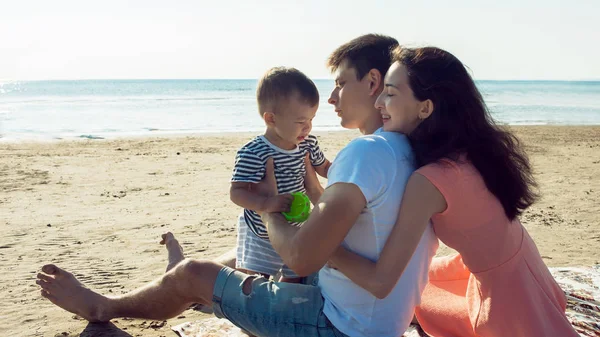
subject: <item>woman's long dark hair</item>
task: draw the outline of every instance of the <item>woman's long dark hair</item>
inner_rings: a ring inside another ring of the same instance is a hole
[[[480,173],[487,187],[500,201],[508,219],[513,220],[534,202],[537,196],[534,190],[536,186],[528,158],[522,149],[517,138],[513,134],[497,125],[493,120],[476,85],[462,63],[453,55],[441,49],[433,47],[417,48],[397,48],[393,54],[393,61],[403,64],[408,72],[409,84],[418,101],[432,100],[434,108],[433,113],[418,126],[409,136],[419,167],[446,158],[456,162],[463,153]]]

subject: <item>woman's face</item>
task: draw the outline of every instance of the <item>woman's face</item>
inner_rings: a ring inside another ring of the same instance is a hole
[[[391,131],[405,134],[409,134],[418,126],[421,121],[420,117],[423,118],[423,110],[427,101],[422,102],[416,99],[410,86],[407,71],[404,65],[396,61],[389,69],[384,82],[384,89],[376,101],[375,106],[380,112],[382,117],[383,127],[384,131]]]

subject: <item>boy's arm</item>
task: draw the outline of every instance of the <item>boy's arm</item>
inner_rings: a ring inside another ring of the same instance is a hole
[[[306,174],[304,178],[304,183],[307,195],[311,201],[313,205],[316,205],[324,190],[318,179],[316,174],[315,169],[312,165],[308,154],[307,153],[305,160]]]
[[[310,160],[311,166],[312,164],[316,171],[321,177],[327,178],[329,169],[331,164],[326,158],[319,145],[318,139],[312,135],[308,135],[307,139],[309,146]]]
[[[283,194],[272,196],[264,196],[258,193],[255,189],[255,184],[247,182],[232,182],[230,189],[230,200],[240,207],[258,212],[284,212],[289,211],[293,197],[289,194]]]
[[[324,191],[323,187],[319,184],[319,186],[317,186],[310,188],[306,187],[306,194],[311,202],[312,204],[316,206]]]
[[[325,159],[323,163],[321,165],[317,166],[314,167],[315,171],[321,176],[325,178],[329,177],[328,176],[328,172],[331,165],[331,163],[329,160]]]

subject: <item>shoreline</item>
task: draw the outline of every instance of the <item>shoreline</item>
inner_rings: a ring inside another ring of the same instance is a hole
[[[0,145],[5,144],[9,144],[22,143],[26,144],[47,143],[74,142],[99,141],[123,141],[134,140],[141,141],[149,139],[167,139],[172,138],[176,139],[185,138],[222,137],[233,136],[252,136],[260,134],[262,130],[254,131],[222,131],[166,132],[163,133],[157,129],[155,134],[153,130],[142,134],[129,134],[113,136],[108,136],[100,134],[96,135],[92,134],[60,138],[55,137],[49,138],[8,138],[0,133]],[[502,126],[517,131],[523,128],[600,128],[600,124],[503,124]],[[357,136],[359,131],[340,128],[334,128],[314,131],[310,133],[318,136],[333,133],[351,133],[356,132]]]

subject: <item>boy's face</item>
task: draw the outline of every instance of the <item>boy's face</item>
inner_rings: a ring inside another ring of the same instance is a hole
[[[281,110],[273,114],[273,121],[272,126],[279,138],[283,141],[285,145],[296,145],[303,141],[308,136],[312,129],[312,121],[316,114],[319,105],[311,106],[305,102],[300,101],[296,95],[292,95],[283,106]]]
[[[337,114],[341,119],[341,123],[342,127],[349,129],[361,128],[369,116],[373,109],[376,96],[372,97],[370,94],[369,82],[366,75],[362,80],[357,79],[356,70],[345,61],[340,64],[340,65],[334,74],[335,78],[335,87],[330,95],[328,102],[333,105]]]

